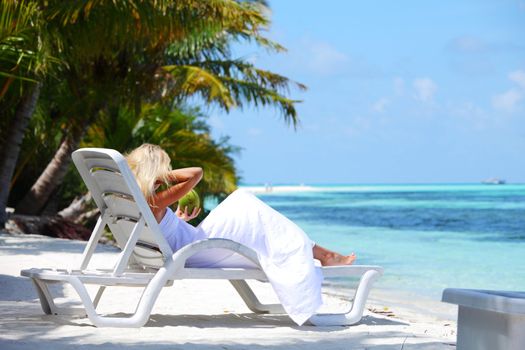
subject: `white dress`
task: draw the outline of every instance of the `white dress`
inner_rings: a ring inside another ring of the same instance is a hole
[[[298,226],[281,214],[270,207],[253,195],[245,191],[237,190],[229,196],[214,209],[197,228],[178,218],[169,207],[160,224],[160,228],[174,251],[195,241],[208,238],[226,238],[240,243],[254,250],[257,254],[261,265],[286,312],[299,325],[303,324],[322,304],[321,292],[322,274],[319,269],[315,267],[312,250],[314,244]],[[229,251],[218,249],[212,252],[208,251],[197,254],[188,260],[188,265],[199,267],[254,267],[250,260]]]

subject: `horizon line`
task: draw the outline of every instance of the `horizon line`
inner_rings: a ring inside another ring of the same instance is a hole
[[[277,183],[265,182],[267,183],[259,182],[239,183],[238,186],[270,186],[274,187],[279,186],[348,186],[360,186],[397,185],[476,185],[495,186],[518,185],[525,185],[525,182],[507,182],[503,184],[496,184],[484,183],[481,181],[476,182],[369,182],[371,183],[366,182],[332,183],[317,183],[295,182],[283,182]]]

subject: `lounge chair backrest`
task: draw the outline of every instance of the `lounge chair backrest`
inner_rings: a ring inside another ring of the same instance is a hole
[[[170,258],[173,253],[169,245],[162,234],[158,225],[123,155],[113,149],[93,148],[83,148],[72,153],[74,163],[90,192],[97,206],[100,210],[103,223],[109,227],[119,247],[124,250],[130,249],[129,256],[125,258],[124,264],[128,263],[130,257],[134,263],[147,267],[159,267],[163,265],[165,260]],[[133,238],[134,227],[139,230]]]

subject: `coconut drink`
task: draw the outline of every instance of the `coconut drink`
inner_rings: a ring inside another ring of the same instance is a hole
[[[184,212],[185,208],[187,208],[187,214],[191,214],[195,208],[200,208],[200,200],[199,196],[196,191],[192,189],[191,191],[190,191],[179,200],[178,205],[180,209],[180,210]]]

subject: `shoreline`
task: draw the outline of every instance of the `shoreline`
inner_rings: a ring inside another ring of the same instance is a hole
[[[290,192],[304,192],[319,191],[314,186],[300,185],[267,185],[263,186],[240,186],[238,188],[249,192],[255,194],[281,193]]]
[[[237,188],[256,194],[287,193],[316,192],[331,192],[335,191],[356,192],[365,192],[381,190],[381,191],[394,192],[410,190],[425,191],[446,190],[476,191],[481,189],[492,191],[510,191],[523,188],[525,184],[519,183],[514,183],[502,185],[490,185],[479,183],[422,183],[390,184],[387,183],[383,184],[338,184],[334,185],[318,184],[310,184],[312,185],[301,184],[271,185],[273,184],[259,185],[241,185]]]
[[[79,262],[85,242],[51,238],[44,236],[0,233],[0,330],[0,349],[31,349],[38,346],[47,346],[63,350],[71,346],[99,346],[109,349],[128,347],[159,349],[179,347],[186,349],[260,349],[269,347],[275,349],[346,349],[401,349],[454,349],[456,325],[453,321],[437,318],[429,313],[405,308],[404,304],[411,304],[414,300],[399,299],[387,291],[373,289],[368,301],[365,315],[359,324],[348,327],[316,327],[305,325],[298,327],[285,315],[256,315],[250,312],[227,281],[203,281],[189,280],[175,281],[173,286],[164,288],[153,310],[150,321],[141,329],[96,328],[91,325],[88,319],[63,316],[44,315],[30,280],[19,275],[21,269],[35,267],[74,268]],[[120,312],[132,313],[141,288],[114,287],[108,289],[100,304],[101,312],[108,313]],[[321,312],[335,312],[348,307],[350,302],[341,298],[348,295],[348,291],[328,285],[323,296],[325,303]],[[97,251],[93,267],[101,266],[118,255],[116,247],[102,245]],[[249,281],[264,302],[270,302],[276,298],[269,285],[254,281]],[[75,300],[73,289],[66,285],[54,285],[53,289],[66,303]]]

